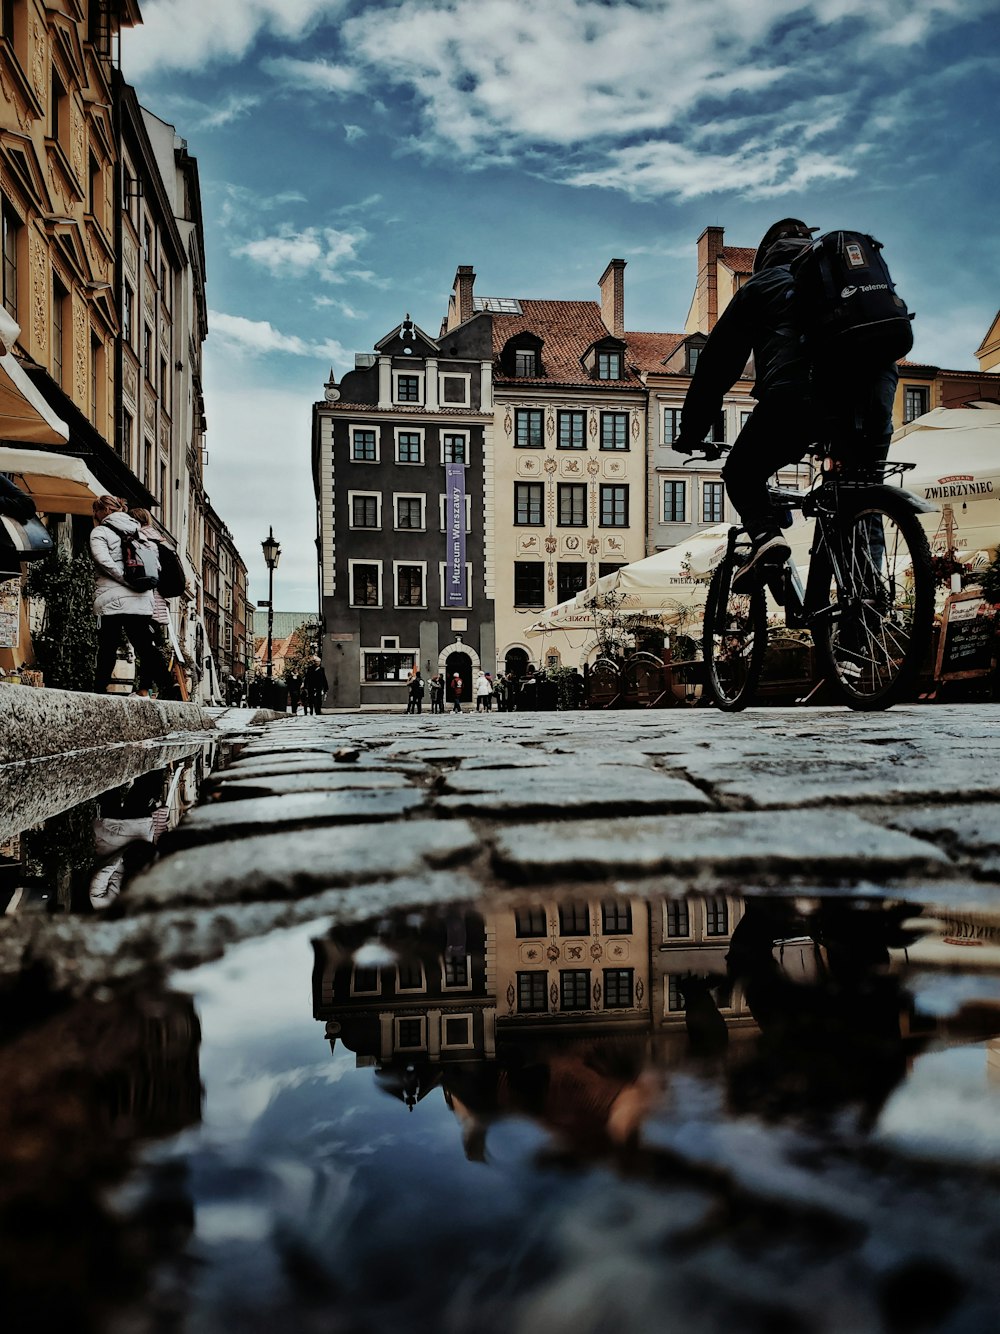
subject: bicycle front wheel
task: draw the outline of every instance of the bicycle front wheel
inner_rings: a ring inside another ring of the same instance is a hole
[[[760,679],[766,643],[766,606],[764,588],[756,581],[748,589],[733,593],[731,584],[736,567],[726,558],[715,570],[709,588],[704,626],[703,645],[708,687],[715,704],[724,711],[741,711],[751,702]]]
[[[842,513],[837,529],[813,557],[820,562],[816,586],[829,590],[830,604],[820,612],[812,634],[826,677],[850,707],[861,711],[886,708],[911,694],[930,639],[934,605],[934,585],[928,541],[919,520],[906,501],[889,495],[871,503],[859,498],[854,508]]]

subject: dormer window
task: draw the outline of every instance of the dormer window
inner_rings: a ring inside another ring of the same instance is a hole
[[[600,350],[597,354],[597,378],[601,380],[617,380],[622,378],[622,352],[618,350]]]
[[[697,342],[690,342],[686,345],[685,368],[686,375],[694,375],[700,354],[704,346],[704,341]]]
[[[537,353],[532,349],[521,349],[514,352],[514,372],[516,377],[535,377],[537,373]]]
[[[527,330],[522,330],[511,337],[504,346],[500,356],[500,370],[503,375],[513,378],[540,378],[544,373],[542,358],[543,340],[537,335]]]

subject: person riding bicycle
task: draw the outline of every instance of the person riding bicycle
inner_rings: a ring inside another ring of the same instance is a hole
[[[782,468],[798,462],[820,436],[830,439],[834,456],[850,464],[882,462],[888,450],[897,373],[895,364],[868,369],[813,364],[805,349],[796,311],[795,282],[790,266],[818,229],[794,218],[784,218],[767,229],[757,249],[751,279],[739,290],[719,317],[701,353],[684,403],[681,430],[672,448],[682,454],[711,449],[703,443],[729,389],[742,374],[752,352],[754,361],[756,406],[733,445],[722,473],[728,494],[752,541],[751,555],[734,577],[734,586],[764,566],[781,566],[791,551],[777,524],[767,497],[767,480]]]

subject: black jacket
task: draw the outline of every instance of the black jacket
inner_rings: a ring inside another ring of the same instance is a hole
[[[708,433],[720,409],[724,395],[741,376],[752,352],[755,370],[754,397],[759,400],[775,391],[809,392],[809,364],[793,314],[794,280],[787,264],[762,270],[739,289],[718,319],[700,355],[683,407],[681,433],[685,446],[695,449]]]

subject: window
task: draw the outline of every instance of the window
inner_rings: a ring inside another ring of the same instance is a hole
[[[702,523],[717,524],[723,521],[724,492],[722,482],[709,481],[702,484]]]
[[[468,438],[465,434],[445,433],[442,438],[442,463],[468,463]]]
[[[468,406],[470,399],[470,377],[466,375],[442,374],[439,380],[442,404],[449,406]]]
[[[375,529],[380,528],[380,496],[376,494],[352,493],[350,497],[350,527],[355,528],[368,528]]]
[[[416,375],[401,374],[397,376],[396,393],[396,401],[403,403],[420,403],[420,377]]]
[[[50,138],[59,141],[62,133],[68,130],[66,111],[66,103],[67,93],[60,77],[53,66],[51,73],[50,126]]]
[[[580,591],[587,587],[587,566],[585,562],[558,562],[557,567],[557,600],[561,603],[575,596]]]
[[[663,416],[663,444],[672,444],[677,438],[680,432],[681,420],[681,408],[665,408]]]
[[[560,411],[557,415],[557,448],[562,449],[586,449],[586,413],[582,411]]]
[[[904,413],[903,418],[904,424],[908,423],[925,414],[929,409],[929,389],[925,386],[908,386],[904,386]]]
[[[517,976],[518,992],[518,1011],[524,1013],[547,1012],[547,973],[539,971],[534,972],[518,972]]]
[[[66,334],[65,325],[66,304],[68,296],[67,290],[57,275],[53,275],[52,316],[52,368],[53,378],[58,385],[63,386],[65,339]]]
[[[624,900],[616,899],[601,904],[602,918],[602,930],[604,934],[629,934],[632,930],[632,916],[630,904]]]
[[[415,1050],[424,1048],[424,1019],[419,1018],[400,1018],[396,1020],[397,1040],[397,1048],[401,1050]]]
[[[663,499],[663,523],[683,523],[686,519],[686,482],[682,480],[669,480],[664,482]]]
[[[411,652],[379,652],[367,651],[364,655],[364,680],[369,683],[390,682],[403,682],[407,681],[415,664],[415,654]]]
[[[129,466],[132,467],[132,456],[134,425],[134,420],[131,413],[123,409],[122,416],[122,428],[121,455]]]
[[[154,255],[153,233],[151,225],[148,219],[143,219],[143,239],[142,244],[143,256],[146,264],[152,267]]]
[[[444,986],[451,988],[465,988],[469,986],[469,961],[468,956],[462,955],[455,957],[446,956],[444,960]]]
[[[466,1047],[472,1046],[472,1021],[470,1015],[445,1016],[442,1027],[442,1044],[443,1048]]]
[[[401,959],[397,966],[397,990],[423,990],[425,986],[423,969],[419,959]]]
[[[381,566],[377,563],[353,562],[351,566],[351,606],[381,606]]]
[[[677,976],[668,976],[666,980],[667,986],[667,1012],[682,1012],[686,1009],[684,999],[679,984],[679,980]]]
[[[604,974],[604,1009],[622,1008],[631,1007],[633,1003],[633,969],[605,969]]]
[[[153,487],[153,471],[154,467],[153,458],[153,443],[148,437],[144,437],[143,462],[143,474],[142,479],[147,489],[152,491]]]
[[[166,358],[160,357],[159,380],[159,394],[161,402],[167,398],[168,394],[168,366]]]
[[[514,356],[514,373],[516,377],[535,377],[537,373],[537,353],[533,350],[516,350]]]
[[[515,448],[543,448],[544,444],[543,431],[543,411],[539,409],[515,409]]]
[[[354,966],[352,970],[351,989],[351,994],[378,994],[380,987],[380,976],[378,967],[368,967]]]
[[[100,339],[92,333],[90,344],[90,360],[89,364],[90,378],[90,421],[96,425],[97,421],[101,355],[103,349]]]
[[[148,325],[144,325],[143,334],[143,370],[145,378],[148,382],[152,383],[153,367],[153,345],[152,330]]]
[[[424,519],[424,498],[420,496],[396,496],[396,520],[395,525],[397,529],[423,530],[425,526]]]
[[[629,522],[628,515],[629,506],[628,501],[628,493],[629,489],[627,485],[600,485],[600,527],[627,527]]]
[[[690,924],[688,904],[686,900],[671,900],[666,905],[665,918],[666,934],[668,938],[685,938],[690,936]]]
[[[375,462],[378,458],[376,442],[376,431],[369,429],[354,429],[351,436],[351,458],[355,461]]]
[[[558,526],[585,527],[587,523],[587,485],[575,483],[560,483],[557,488]]]
[[[401,607],[419,607],[425,605],[424,586],[424,565],[400,564],[396,563],[396,606]]]
[[[516,561],[514,565],[514,601],[516,606],[544,607],[544,565],[540,562]]]
[[[2,207],[3,280],[3,306],[16,321],[18,308],[17,292],[18,284],[18,260],[19,234],[23,225],[19,216],[5,200]]]
[[[598,566],[598,577],[602,578],[607,575],[612,574],[621,569],[624,562],[600,562]]]
[[[687,347],[686,360],[686,373],[693,376],[695,372],[702,347],[701,345],[690,345]]]
[[[9,41],[14,41],[14,30],[15,25],[14,16],[14,0],[3,0],[0,10],[0,25],[2,25],[2,31],[0,34]]]
[[[590,1008],[590,970],[560,970],[560,1009],[564,1011],[575,1010],[586,1010]]]
[[[439,530],[443,532],[447,531],[446,516],[446,510],[447,496],[439,494]],[[468,533],[471,529],[471,496],[465,495],[465,532]]]
[[[628,438],[628,414],[621,412],[601,413],[601,423],[600,446],[601,450],[625,450],[629,449]]]
[[[547,929],[546,913],[543,906],[535,906],[515,910],[515,925],[518,938],[534,938],[546,935]]]
[[[724,410],[718,414],[706,439],[716,444],[724,444],[726,441],[726,415]]]
[[[87,211],[103,223],[103,176],[101,166],[94,155],[90,153],[88,163],[88,200]]]
[[[422,438],[419,432],[400,431],[398,435],[397,442],[397,462],[405,464],[419,464],[422,460]]]
[[[514,487],[514,524],[532,526],[544,524],[544,484],[515,482]]]
[[[590,917],[588,904],[582,902],[560,903],[559,913],[560,935],[584,935],[589,934],[590,926]]]
[[[134,322],[134,291],[126,284],[123,290],[122,319],[122,335],[125,342],[131,345]]]
[[[597,358],[597,378],[601,380],[616,380],[622,378],[622,352],[617,350],[598,351]]]
[[[706,901],[705,909],[706,915],[706,936],[725,936],[729,933],[728,916],[728,904],[724,898],[711,898]]]
[[[465,601],[460,604],[450,604],[452,609],[456,611],[459,605],[472,608],[472,562],[465,562]],[[448,567],[445,562],[439,562],[438,568],[439,576],[439,604],[443,609],[446,605],[446,597],[448,585]]]
[[[740,410],[740,430],[742,431],[747,425],[752,415],[752,410]]]

